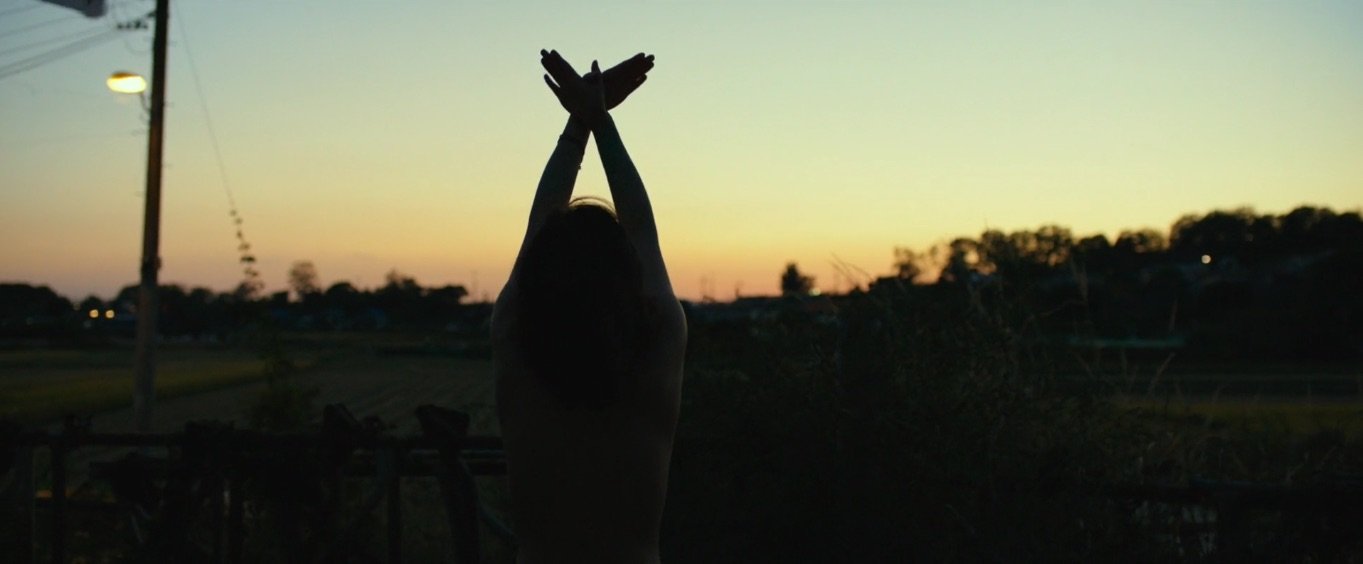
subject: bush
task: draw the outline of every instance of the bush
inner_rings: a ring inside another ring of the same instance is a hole
[[[1358,440],[1335,435],[1328,446],[1269,441],[1259,433],[1227,433],[1208,422],[1119,409],[1094,388],[1059,387],[1054,364],[1030,331],[1037,319],[991,291],[941,285],[887,290],[844,300],[836,324],[792,314],[769,324],[693,325],[681,416],[675,445],[663,541],[664,560],[719,562],[735,561],[874,562],[925,560],[1069,561],[1181,559],[1199,555],[1168,532],[1168,522],[1139,518],[1138,503],[1109,496],[1109,486],[1121,484],[1185,484],[1196,475],[1290,482],[1302,459],[1334,451],[1330,468],[1358,467]],[[1241,467],[1257,467],[1257,472],[1229,472],[1237,455]],[[1249,538],[1273,529],[1257,529],[1238,536]]]

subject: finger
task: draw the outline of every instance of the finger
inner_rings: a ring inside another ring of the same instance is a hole
[[[626,76],[630,71],[629,67],[630,65],[630,61],[626,60],[604,71],[603,76],[605,80],[611,80],[618,76]]]
[[[560,87],[555,84],[548,74],[544,74],[543,77],[546,84],[557,97],[560,93]]]
[[[654,55],[647,55],[643,53],[639,53],[634,56],[633,60],[639,69],[641,74],[653,68],[654,64]]]
[[[653,64],[643,53],[639,53],[624,61],[611,70],[617,70],[620,75],[632,78],[645,73],[652,68]]]
[[[602,86],[604,83],[604,79],[600,70],[598,62],[594,60],[592,64],[591,71],[586,75],[583,78],[584,83],[596,86]]]
[[[580,76],[567,61],[556,51],[551,50],[542,60],[542,65],[549,74],[562,86],[572,80],[577,80]]]

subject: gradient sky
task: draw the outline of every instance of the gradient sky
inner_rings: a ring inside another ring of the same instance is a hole
[[[208,122],[215,127],[225,174],[270,289],[282,289],[293,260],[313,260],[325,284],[342,279],[371,288],[393,267],[427,285],[464,283],[476,296],[496,296],[514,258],[536,181],[566,116],[540,80],[539,48],[557,48],[582,71],[597,57],[605,67],[642,50],[657,55],[657,65],[642,88],[614,114],[651,194],[673,283],[686,298],[774,293],[784,262],[797,261],[827,291],[847,288],[833,265],[838,260],[872,275],[889,272],[894,246],[925,247],[952,237],[1060,223],[1082,234],[1167,226],[1184,213],[1245,206],[1277,214],[1304,203],[1356,210],[1363,202],[1363,2],[890,3],[870,2],[633,2],[585,7],[563,2],[173,0],[165,159],[162,281],[227,290],[240,279],[234,235]],[[150,73],[150,32],[144,31],[0,81],[0,278],[48,285],[68,297],[107,296],[137,279],[146,152],[145,129],[137,100],[108,92],[102,81],[114,69]],[[150,0],[111,0],[110,18],[93,21],[35,0],[0,0],[0,65],[63,44],[57,39],[150,10]],[[578,194],[609,194],[593,149],[579,177]]]

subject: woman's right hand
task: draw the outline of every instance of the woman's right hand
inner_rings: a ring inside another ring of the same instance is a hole
[[[595,76],[581,77],[572,66],[555,51],[542,51],[541,64],[548,73],[544,78],[545,82],[558,99],[563,107],[574,117],[589,125],[598,122],[601,115],[605,114],[606,108],[600,82],[599,70]],[[589,87],[588,78],[594,83],[595,87]]]
[[[603,93],[607,110],[614,109],[639,87],[647,79],[647,74],[654,66],[654,56],[639,53],[603,72],[602,79]]]
[[[541,63],[548,73],[544,78],[547,85],[569,113],[588,124],[599,122],[602,114],[620,104],[646,80],[646,74],[653,66],[653,56],[640,53],[602,73],[594,60],[591,73],[581,78],[572,66],[556,51],[541,51]]]

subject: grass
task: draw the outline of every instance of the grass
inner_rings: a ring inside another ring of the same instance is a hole
[[[130,405],[133,383],[133,351],[128,348],[0,351],[0,415],[27,424],[40,424],[49,422],[67,413],[93,413]],[[265,364],[254,351],[197,347],[163,347],[157,354],[156,394],[159,399],[181,396],[264,379]]]
[[[1070,368],[1066,355],[1033,346],[1031,313],[1006,297],[920,288],[843,303],[838,325],[783,320],[760,328],[692,325],[681,419],[677,435],[663,533],[664,561],[1194,561],[1225,556],[1193,552],[1169,529],[1180,523],[1137,519],[1135,503],[1101,493],[1116,485],[1181,485],[1195,478],[1302,486],[1329,486],[1333,475],[1356,474],[1363,465],[1363,437],[1355,370],[1311,367],[1157,364],[1156,378],[1176,384],[1167,393],[1188,394],[1195,379],[1208,393],[1165,402],[1165,389],[1140,381],[1135,399],[1112,395],[1123,387],[1075,385],[1056,368]],[[1356,558],[1362,549],[1354,539],[1313,541],[1315,533],[1344,523],[1326,520],[1300,530],[1278,525],[1295,517],[1268,512],[1270,517],[1237,526],[1237,549],[1261,550],[1265,560],[1326,561]],[[1278,395],[1271,401],[1250,401],[1214,394],[1243,370],[1252,378],[1251,392],[1309,375],[1346,383],[1329,397]]]
[[[1363,438],[1363,399],[1334,398],[1322,401],[1313,401],[1306,398],[1290,398],[1266,400],[1250,399],[1201,399],[1164,401],[1156,398],[1126,398],[1117,402],[1120,406],[1131,410],[1180,418],[1193,418],[1207,425],[1223,427],[1248,432],[1263,432],[1296,435],[1307,435],[1323,432],[1340,432],[1346,437]]]
[[[1047,358],[1034,358],[1008,323],[970,311],[934,311],[941,301],[849,310],[844,331],[796,320],[763,328],[694,326],[662,536],[665,561],[1136,560],[1192,560],[1159,524],[1133,522],[1131,506],[1092,493],[1110,484],[1183,483],[1192,477],[1288,484],[1322,483],[1331,473],[1357,473],[1363,466],[1363,403],[1357,396],[1311,397],[1118,396],[1067,392],[1046,376]],[[131,384],[131,349],[0,352],[0,411],[48,419],[76,404],[126,406]],[[375,338],[292,336],[289,349],[326,360],[335,348],[351,351],[340,360],[321,363],[327,387],[419,366],[412,387],[380,402],[386,422],[437,393],[438,380],[420,379],[420,373],[452,370],[438,336],[384,335]],[[167,347],[161,352],[158,393],[162,398],[263,378],[266,365],[248,350]],[[404,480],[404,552],[417,561],[447,557],[451,546],[432,481]],[[1264,552],[1297,561],[1358,554],[1356,543],[1316,550]],[[480,496],[496,512],[506,511],[504,478],[479,480]],[[1270,540],[1306,538],[1272,523],[1253,522],[1244,531]],[[373,538],[361,543],[370,554],[382,554],[382,510],[374,516]],[[484,537],[487,557],[506,558],[511,550],[496,539]],[[1237,366],[1191,368],[1196,373],[1237,374]],[[1259,380],[1285,379],[1298,372],[1284,366]]]

